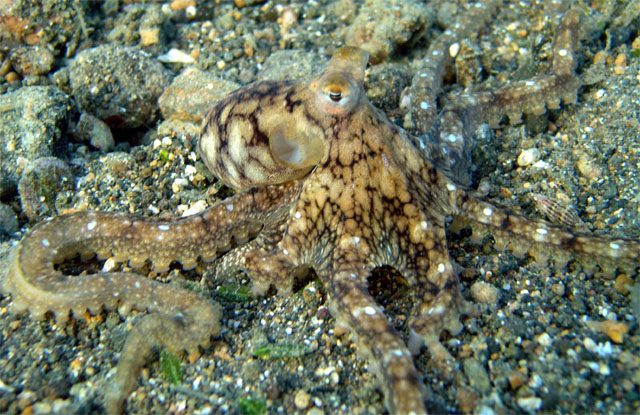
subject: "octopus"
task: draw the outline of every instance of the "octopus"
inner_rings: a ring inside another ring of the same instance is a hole
[[[565,13],[556,30],[551,72],[492,91],[462,95],[439,109],[437,100],[452,46],[487,22],[499,1],[474,4],[460,22],[442,33],[431,45],[412,85],[410,121],[420,134],[411,134],[391,121],[368,100],[363,84],[369,54],[354,46],[337,48],[324,72],[309,82],[283,81],[260,81],[241,88],[215,104],[202,123],[199,150],[203,162],[220,181],[237,192],[201,213],[173,221],[111,213],[83,211],[60,216],[36,225],[13,250],[10,268],[1,289],[11,296],[11,312],[28,312],[32,319],[41,320],[52,312],[58,324],[103,310],[117,310],[125,316],[132,309],[149,312],[128,335],[103,402],[107,414],[120,414],[137,382],[137,375],[155,347],[194,352],[208,347],[220,331],[221,309],[203,294],[125,271],[66,275],[58,265],[73,256],[107,258],[138,268],[149,264],[158,275],[177,262],[186,270],[211,262],[217,276],[243,271],[252,282],[252,294],[263,295],[271,289],[284,296],[292,294],[294,281],[312,270],[322,283],[328,308],[338,327],[349,331],[375,376],[390,414],[425,414],[428,394],[413,359],[424,348],[444,378],[457,370],[456,361],[441,340],[444,333],[453,337],[463,329],[460,318],[471,311],[460,289],[459,270],[449,251],[446,232],[471,227],[474,240],[490,235],[497,247],[561,269],[573,261],[589,272],[635,274],[640,264],[640,241],[578,232],[541,219],[529,218],[488,202],[466,186],[463,171],[468,167],[469,137],[473,128],[483,122],[495,124],[505,116],[517,123],[523,112],[536,114],[576,101],[580,81],[575,72],[580,14],[572,9]],[[398,332],[370,291],[369,276],[380,267],[394,268],[407,283],[410,307],[406,333]],[[551,212],[562,208],[547,202]]]

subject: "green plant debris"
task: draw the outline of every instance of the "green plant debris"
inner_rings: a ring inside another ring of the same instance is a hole
[[[158,156],[159,160],[165,162],[168,160],[169,154],[168,150],[164,149],[161,149],[158,154]]]
[[[246,286],[228,284],[217,287],[217,292],[219,296],[228,301],[239,302],[250,302],[253,298],[249,294],[249,288]]]
[[[178,384],[182,382],[182,374],[180,364],[180,359],[175,354],[171,353],[164,348],[160,353],[159,364],[164,377],[172,384]]]
[[[637,58],[639,58],[640,56],[640,49],[632,49],[630,53],[632,57]]]
[[[243,415],[261,415],[266,413],[266,403],[264,400],[252,398],[240,398],[238,401],[238,406],[240,410]]]
[[[308,353],[308,349],[304,346],[292,344],[276,344],[274,345],[265,345],[257,348],[253,353],[253,355],[262,359],[273,359],[296,358],[301,357]]]
[[[190,291],[195,292],[202,292],[202,285],[199,283],[195,281],[186,281],[184,285],[184,288]]]

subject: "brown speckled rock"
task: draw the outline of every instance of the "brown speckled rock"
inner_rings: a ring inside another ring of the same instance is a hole
[[[214,103],[239,87],[236,83],[219,78],[211,74],[194,67],[189,67],[182,72],[164,91],[158,101],[161,111],[165,119],[173,118],[186,121],[200,122],[205,114]]]
[[[370,53],[370,62],[374,64],[383,61],[393,53],[397,47],[406,43],[412,38],[414,34],[427,25],[430,16],[426,8],[422,3],[411,0],[407,1],[393,0],[369,0],[361,7],[357,16],[351,26],[347,28],[345,35],[345,44],[361,47]]]
[[[24,87],[14,92],[0,95],[0,137],[0,194],[14,190],[20,177],[18,159],[34,160],[40,157],[54,156],[63,151],[67,126],[67,120],[72,116],[73,110],[70,99],[56,88],[42,86]]]
[[[30,220],[36,221],[45,217],[54,215],[60,213],[56,205],[60,202],[64,202],[65,196],[69,196],[72,192],[74,188],[74,178],[68,165],[63,161],[54,157],[44,157],[36,160],[27,166],[22,175],[18,186],[18,190],[20,197],[23,211]]]
[[[70,68],[69,78],[74,97],[81,109],[94,115],[113,127],[130,128],[152,123],[155,119],[157,108],[157,99],[170,83],[170,74],[161,64],[139,48],[118,46],[107,44],[83,51],[78,54]]]

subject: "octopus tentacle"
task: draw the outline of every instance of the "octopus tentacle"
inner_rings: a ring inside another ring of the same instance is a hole
[[[32,319],[42,319],[47,311],[52,311],[60,323],[68,319],[70,310],[78,317],[86,310],[97,312],[103,307],[111,310],[117,306],[122,313],[133,307],[153,311],[131,333],[122,352],[114,379],[105,398],[107,413],[111,415],[120,413],[125,399],[134,388],[137,373],[148,358],[153,347],[162,345],[174,350],[193,349],[209,345],[209,338],[219,332],[220,313],[217,307],[201,296],[178,287],[163,284],[132,273],[121,272],[103,273],[69,278],[53,268],[56,262],[77,251],[87,254],[91,249],[105,255],[101,238],[90,239],[85,230],[106,226],[116,232],[124,226],[130,226],[134,219],[112,214],[78,213],[58,218],[43,224],[32,231],[15,250],[11,266],[2,287],[5,292],[11,293],[13,300],[11,306],[13,312],[29,309]],[[148,225],[158,226],[156,222],[143,222]],[[106,229],[102,229],[101,236],[105,236]]]
[[[520,123],[522,113],[543,114],[546,110],[545,106],[550,109],[558,109],[561,102],[568,104],[575,103],[577,99],[577,91],[582,83],[575,73],[577,64],[574,51],[580,36],[580,25],[581,15],[578,10],[574,9],[568,11],[558,27],[552,51],[553,55],[552,73],[517,82],[494,91],[469,94],[462,94],[445,107],[445,111],[463,112],[467,115],[465,121],[474,124],[486,122],[495,127],[506,114],[512,124]]]
[[[593,273],[597,265],[605,275],[613,275],[618,270],[634,275],[640,266],[640,241],[636,239],[599,236],[588,234],[579,234],[559,227],[544,220],[527,218],[491,204],[476,199],[460,190],[457,195],[459,211],[452,225],[452,230],[458,230],[467,225],[471,225],[474,240],[479,241],[486,235],[493,236],[497,249],[510,248],[516,256],[528,254],[535,258],[537,262],[544,264],[553,259],[558,267],[564,267],[572,258],[581,263],[589,273]]]
[[[452,45],[463,40],[471,34],[481,29],[491,17],[493,13],[502,2],[498,0],[474,3],[471,7],[458,21],[453,27],[446,30],[430,45],[422,66],[414,77],[411,88],[412,103],[410,117],[414,128],[422,133],[429,132],[439,111],[436,106],[436,100],[441,91],[444,71],[447,64],[455,54],[451,53],[450,49]]]
[[[414,244],[407,249],[412,254],[403,266],[395,266],[413,288],[414,308],[409,321],[411,332],[409,347],[413,354],[418,354],[422,346],[426,345],[443,375],[449,375],[456,366],[454,360],[438,340],[443,329],[454,335],[458,334],[462,328],[459,316],[466,313],[466,304],[462,298],[459,289],[459,283],[456,271],[449,257],[444,227],[440,222],[427,220],[419,230],[414,230],[411,237]]]
[[[101,259],[113,255],[118,262],[128,260],[131,266],[140,266],[150,260],[157,272],[167,270],[171,261],[178,261],[187,269],[195,266],[199,258],[207,262],[236,244],[243,244],[260,230],[262,220],[278,212],[278,208],[286,203],[287,195],[294,185],[290,184],[251,189],[226,200],[199,214],[173,222],[101,212],[80,212],[59,217],[35,227],[15,250],[10,271],[3,283],[3,290],[13,295],[12,307],[18,312],[28,308],[32,317],[41,319],[47,311],[52,311],[59,321],[66,321],[70,310],[80,315],[86,310],[96,312],[103,308],[138,309],[166,310],[170,308],[182,309],[183,305],[170,294],[163,299],[150,296],[139,285],[143,277],[127,273],[102,273],[79,277],[69,278],[55,269],[56,264],[78,253],[87,258],[96,253]],[[152,292],[165,292],[161,289]]]
[[[490,17],[497,4],[495,2],[485,6],[473,7],[462,20],[469,23],[445,32],[434,42],[426,58],[424,67],[413,80],[412,95],[411,120],[420,132],[420,137],[408,137],[414,142],[414,146],[442,170],[449,173],[461,183],[466,184],[470,182],[470,156],[475,145],[472,127],[486,122],[495,127],[506,115],[512,124],[520,123],[522,114],[543,114],[547,109],[558,109],[561,102],[568,104],[577,102],[577,90],[582,84],[575,72],[577,61],[574,52],[581,33],[581,12],[574,8],[566,12],[558,25],[552,51],[553,60],[551,73],[516,82],[497,90],[469,92],[455,97],[440,111],[436,106],[436,98],[441,89],[441,81],[445,63],[450,59],[449,47],[462,39],[461,34],[479,30],[477,25]]]
[[[372,269],[347,252],[342,253],[338,250],[333,256],[341,259],[334,262],[334,266],[318,268],[316,272],[326,288],[329,308],[337,320],[336,325],[349,327],[357,339],[358,350],[369,357],[368,361],[372,371],[376,375],[388,409],[393,414],[426,414],[422,396],[422,384],[413,362],[412,356],[403,340],[386,317],[383,310],[369,294],[366,279]],[[351,260],[344,260],[350,256]]]
[[[214,263],[213,275],[222,279],[226,276],[237,271],[244,271],[252,282],[251,292],[255,295],[264,295],[270,286],[274,286],[281,296],[292,292],[294,278],[306,272],[307,267],[299,267],[291,263],[291,259],[283,255],[282,250],[277,250],[277,245],[283,238],[288,219],[287,215],[278,221],[271,224],[260,233],[255,239],[240,247],[226,254]]]
[[[127,338],[119,359],[115,375],[107,387],[104,400],[107,415],[116,415],[122,412],[125,400],[135,387],[137,375],[143,366],[153,355],[152,351],[162,346],[173,352],[184,351],[195,352],[200,347],[209,347],[211,337],[218,335],[220,328],[219,322],[221,317],[221,313],[216,305],[199,296],[195,300],[181,289],[174,289],[172,294],[182,301],[193,301],[176,315],[170,315],[162,313],[155,313],[147,315],[136,325]],[[164,287],[157,283],[153,289],[157,290]]]
[[[155,347],[163,346],[173,350],[191,350],[209,345],[209,338],[219,332],[220,313],[216,305],[196,293],[148,279],[138,274],[123,272],[104,272],[83,276],[71,277],[63,274],[55,268],[58,263],[78,253],[87,258],[96,253],[102,258],[112,255],[118,260],[128,260],[131,265],[141,265],[149,259],[157,270],[167,269],[171,260],[180,261],[185,268],[195,266],[197,259],[212,260],[220,253],[231,248],[233,240],[227,235],[233,235],[236,244],[242,244],[260,230],[261,221],[284,216],[281,207],[294,184],[289,184],[253,189],[239,194],[199,214],[172,223],[151,218],[139,218],[112,213],[80,212],[59,217],[36,226],[14,250],[10,269],[2,285],[2,290],[12,295],[11,311],[18,312],[28,309],[32,318],[43,319],[47,311],[52,311],[60,323],[69,319],[69,311],[80,317],[87,309],[94,314],[102,308],[119,310],[124,313],[133,308],[152,311],[134,329],[125,343],[114,378],[105,397],[105,406],[109,414],[120,414],[125,399],[134,388],[137,374]]]

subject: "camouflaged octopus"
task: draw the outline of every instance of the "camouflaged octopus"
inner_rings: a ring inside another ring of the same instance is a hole
[[[421,381],[411,356],[424,345],[444,370],[452,366],[451,357],[439,340],[442,331],[458,334],[466,304],[461,295],[456,269],[447,251],[446,226],[450,217],[457,226],[470,225],[478,238],[490,232],[499,247],[507,245],[517,254],[527,253],[543,263],[552,258],[558,267],[573,259],[591,268],[596,265],[609,272],[619,269],[633,274],[640,261],[640,241],[575,234],[545,221],[525,218],[478,199],[436,167],[433,140],[443,136],[452,151],[463,151],[468,125],[507,116],[517,120],[521,111],[538,113],[563,101],[574,102],[578,85],[572,48],[580,18],[570,11],[559,26],[554,46],[553,73],[489,93],[465,96],[438,112],[435,105],[449,46],[490,18],[492,2],[469,10],[469,25],[456,25],[435,41],[414,83],[412,118],[424,135],[416,138],[394,124],[368,101],[362,85],[368,53],[353,47],[338,48],[324,73],[309,82],[258,82],[238,90],[216,104],[204,121],[199,145],[202,160],[221,181],[239,192],[202,213],[173,222],[98,212],[81,212],[58,217],[35,227],[15,249],[10,271],[2,286],[12,297],[12,311],[29,311],[32,318],[41,319],[51,310],[59,322],[88,311],[96,314],[103,308],[126,312],[132,308],[151,312],[128,337],[105,401],[108,413],[119,413],[149,350],[156,345],[189,350],[206,347],[219,330],[220,311],[201,295],[127,272],[106,272],[69,278],[54,267],[73,255],[111,257],[139,268],[149,260],[156,272],[166,271],[172,261],[179,261],[186,270],[203,261],[215,261],[219,273],[241,268],[251,278],[254,294],[264,294],[271,285],[284,294],[291,293],[293,278],[312,268],[323,283],[330,311],[339,325],[349,328],[376,375],[390,413],[398,414],[426,413]],[[374,267],[393,266],[407,281],[413,304],[408,323],[410,337],[408,346],[369,292],[367,279]],[[450,172],[455,168],[441,158],[439,165]]]

